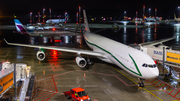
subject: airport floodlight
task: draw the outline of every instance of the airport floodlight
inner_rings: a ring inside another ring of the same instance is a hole
[[[124,11],[124,14],[126,18],[126,11]]]
[[[149,8],[149,18],[151,15],[151,8]]]

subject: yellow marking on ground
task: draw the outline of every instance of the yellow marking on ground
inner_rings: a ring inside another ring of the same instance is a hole
[[[163,90],[148,90],[151,92],[161,91],[165,91]]]
[[[134,79],[138,79],[136,78],[131,78]]]
[[[113,67],[111,65],[112,68],[127,78],[136,84],[139,84],[132,79],[128,77],[124,74],[119,71]]]
[[[164,101],[158,97],[145,88],[143,88],[144,90],[152,95],[161,101]]]
[[[112,68],[127,78],[136,84],[138,84],[138,83],[134,81],[130,78],[128,77],[124,74],[120,72],[120,71],[115,68],[111,66]],[[144,90],[152,95],[161,101],[164,101],[161,99],[157,96],[150,92],[150,91],[143,87]]]
[[[150,86],[145,86],[148,87],[155,87],[152,85],[148,85]]]
[[[172,91],[174,89],[166,89],[166,91]]]

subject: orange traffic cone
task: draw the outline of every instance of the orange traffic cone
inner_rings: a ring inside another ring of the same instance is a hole
[[[43,70],[43,74],[45,75],[45,70]]]
[[[84,78],[86,76],[84,72]]]

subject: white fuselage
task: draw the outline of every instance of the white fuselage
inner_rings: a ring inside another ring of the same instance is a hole
[[[157,67],[157,66],[153,68],[148,67],[144,67],[142,66],[144,63],[152,65],[155,65],[155,63],[152,58],[148,55],[138,50],[131,47],[115,41],[99,35],[88,32],[87,31],[84,35],[86,42],[91,49],[93,49],[93,51],[98,52],[104,53],[108,58],[99,58],[102,60],[106,62],[114,64],[120,67],[124,70],[133,75],[139,78],[147,79],[151,79],[155,78],[159,75],[159,71]]]
[[[176,18],[173,20],[177,21],[180,21],[180,18]]]

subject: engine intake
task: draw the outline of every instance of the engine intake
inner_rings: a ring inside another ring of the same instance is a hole
[[[41,61],[45,59],[45,53],[42,51],[38,51],[36,57],[37,55],[37,59]]]
[[[86,60],[84,58],[80,57],[76,57],[76,59],[75,59],[78,66],[82,68],[84,68],[87,64]]]

